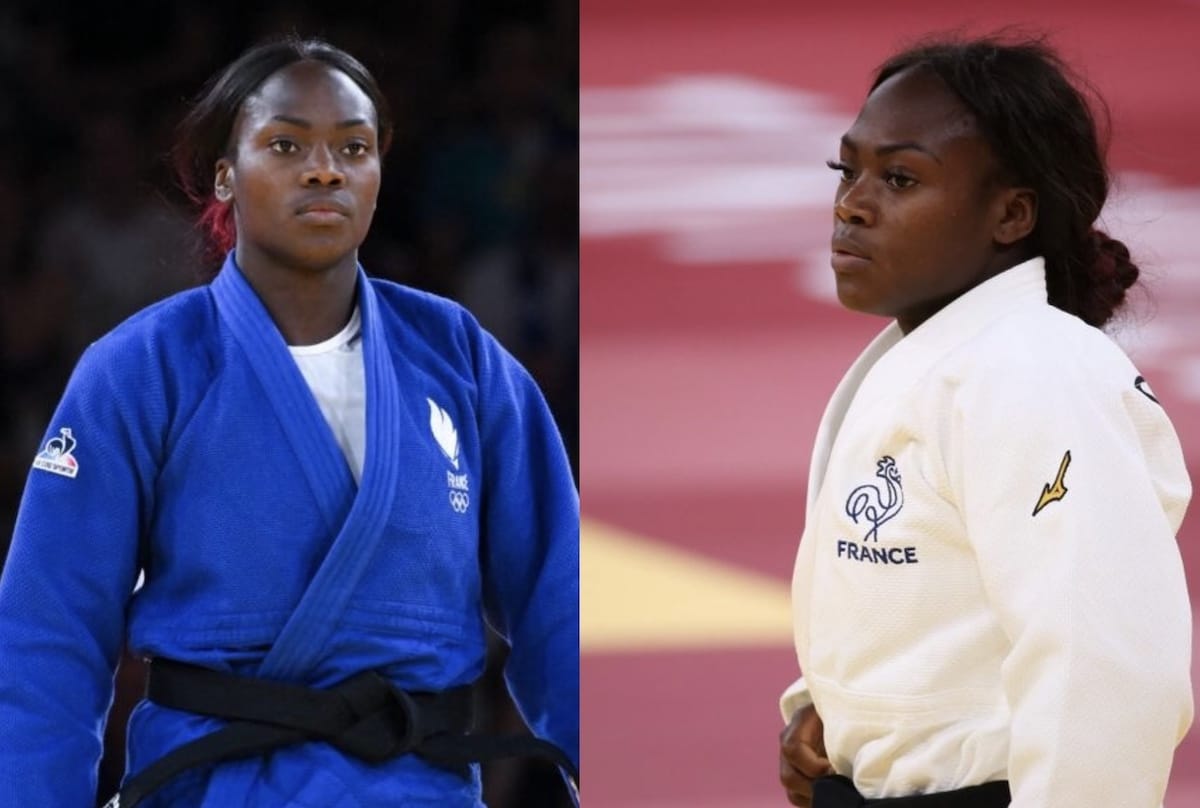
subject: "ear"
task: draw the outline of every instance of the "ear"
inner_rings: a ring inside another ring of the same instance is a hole
[[[998,243],[1005,246],[1011,245],[1031,234],[1037,223],[1037,195],[1033,189],[1020,187],[1007,187],[1002,189],[996,202],[998,217],[993,230],[993,239]]]
[[[231,161],[226,158],[222,158],[217,161],[214,185],[215,196],[219,202],[225,203],[231,201],[233,197],[233,188],[234,170]]]

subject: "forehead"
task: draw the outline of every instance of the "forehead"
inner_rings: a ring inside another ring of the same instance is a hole
[[[282,68],[267,78],[244,102],[239,116],[243,123],[254,125],[261,124],[276,116],[304,119],[315,123],[359,119],[375,124],[376,112],[370,97],[346,74],[334,67],[317,61],[300,61]]]
[[[890,77],[869,95],[847,135],[858,144],[875,145],[897,142],[917,142],[938,154],[963,140],[982,142],[972,113],[937,76],[927,70],[907,69]]]

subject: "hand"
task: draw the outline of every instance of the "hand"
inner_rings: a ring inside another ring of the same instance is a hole
[[[833,769],[827,757],[823,737],[823,723],[814,706],[810,705],[796,711],[791,720],[780,735],[780,780],[787,793],[790,803],[801,808],[810,808],[812,797],[812,783],[816,778],[833,773]]]

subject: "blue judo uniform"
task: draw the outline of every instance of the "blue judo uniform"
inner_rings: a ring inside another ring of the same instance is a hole
[[[113,672],[124,641],[141,655],[165,657],[228,672],[327,688],[362,670],[378,670],[402,689],[436,691],[474,682],[484,669],[487,619],[512,648],[504,675],[532,731],[560,746],[578,766],[578,498],[557,428],[532,378],[463,308],[443,299],[358,273],[366,384],[366,457],[359,485],[275,325],[230,256],[214,283],[175,296],[143,311],[91,346],[80,359],[29,476],[7,564],[0,579],[0,792],[6,804],[66,807],[93,805],[104,718],[111,702]],[[368,808],[375,806],[480,806],[478,767],[471,782],[408,754],[374,766],[315,741],[181,776],[142,805]],[[219,728],[224,722],[141,702],[130,716],[127,771],[136,773],[181,744]],[[141,568],[145,585],[133,592]]]

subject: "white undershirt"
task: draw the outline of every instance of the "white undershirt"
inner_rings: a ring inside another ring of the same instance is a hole
[[[365,378],[361,334],[361,317],[357,306],[348,323],[339,333],[324,341],[313,345],[288,347],[342,450],[356,482],[361,479],[365,450]]]

